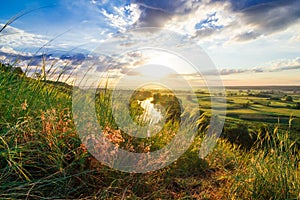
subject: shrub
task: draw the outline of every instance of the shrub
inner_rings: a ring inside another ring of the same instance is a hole
[[[240,145],[241,147],[249,150],[252,146],[254,143],[256,139],[249,131],[248,127],[244,124],[239,123],[236,127],[225,127],[222,137],[225,137],[230,143]]]
[[[292,96],[286,96],[285,101],[288,102],[293,102],[293,100]]]

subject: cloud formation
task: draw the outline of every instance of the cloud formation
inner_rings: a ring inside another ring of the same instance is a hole
[[[104,15],[111,21],[112,26],[117,27],[124,30],[124,27],[128,28],[141,27],[163,27],[189,35],[192,38],[207,39],[212,38],[221,40],[225,43],[231,40],[237,42],[243,42],[257,39],[261,36],[269,35],[284,30],[290,26],[299,22],[300,16],[300,0],[262,0],[258,1],[250,0],[241,0],[239,1],[231,0],[165,0],[161,1],[153,0],[133,0],[125,7],[113,8],[119,10],[109,15],[103,10]],[[126,22],[122,19],[132,15],[130,14],[134,13],[134,20],[130,23]],[[127,10],[123,8],[127,7]]]
[[[223,69],[219,70],[220,75],[228,75],[246,73],[258,73],[279,72],[291,70],[299,70],[300,68],[300,57],[296,57],[298,58],[292,59],[278,60],[267,63],[262,66],[257,66],[252,68],[242,69]]]
[[[195,11],[198,6],[200,2],[200,0],[188,0],[190,1],[182,0],[175,0],[177,1],[171,0],[158,1],[152,0],[132,0],[131,3],[134,4],[138,5],[139,9],[141,10],[141,14],[139,18],[139,19],[135,25],[139,27],[162,27],[169,21],[173,18],[177,16],[187,15],[188,14]]]
[[[256,36],[260,33],[262,35],[267,35],[278,31],[283,30],[290,26],[290,25],[298,23],[300,18],[300,0],[288,0],[290,1],[282,0],[278,0],[276,1],[266,1],[263,3],[256,5],[250,7],[238,12],[239,16],[241,16],[243,23],[249,25],[247,26],[252,26],[256,33],[251,32]],[[254,37],[248,37],[252,39]]]
[[[38,48],[42,46],[48,42],[47,38],[45,36],[29,33],[17,28],[15,28],[11,26],[7,26],[0,34],[0,46],[4,47],[8,47],[12,48],[21,47],[25,48],[30,47],[38,47]],[[0,24],[0,28],[4,26],[4,24]]]
[[[254,40],[260,36],[261,34],[256,32],[250,31],[248,32],[242,33],[235,36],[234,39],[234,40],[243,42],[244,41]]]

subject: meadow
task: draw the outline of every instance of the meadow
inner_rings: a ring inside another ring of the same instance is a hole
[[[201,88],[196,92],[201,116],[195,121],[198,133],[189,149],[178,159],[173,163],[159,170],[146,173],[128,173],[118,171],[104,165],[94,158],[80,139],[77,132],[72,111],[72,86],[56,81],[49,81],[42,77],[36,78],[30,78],[18,68],[7,64],[0,64],[0,199],[7,199],[295,199],[299,198],[300,189],[299,134],[300,100],[299,87],[252,88],[248,87],[233,87],[227,88],[226,98],[227,114],[222,134],[212,152],[201,160],[198,155],[203,137],[209,125],[211,103],[209,93]],[[107,87],[97,92],[94,100],[98,114],[97,117],[99,124],[103,129],[106,137],[115,144],[131,152],[151,152],[161,148],[169,142],[176,133],[180,119],[181,112],[178,106],[180,102],[176,97],[168,92],[151,91],[134,93],[129,104],[131,117],[135,119],[143,113],[143,108],[136,102],[154,96],[154,104],[165,107],[166,122],[161,132],[152,138],[134,139],[118,128],[118,124],[113,119],[110,102],[111,92]],[[190,97],[186,97],[185,102],[191,101]]]

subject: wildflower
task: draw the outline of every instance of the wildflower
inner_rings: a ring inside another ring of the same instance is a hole
[[[121,134],[121,131],[119,130],[114,130],[108,127],[104,127],[106,128],[104,129],[103,133],[111,142],[116,143],[121,143],[125,141]]]
[[[87,153],[87,148],[85,144],[81,143],[79,148],[85,153]]]
[[[150,152],[150,146],[146,146],[144,150],[144,152],[147,152],[145,153]]]

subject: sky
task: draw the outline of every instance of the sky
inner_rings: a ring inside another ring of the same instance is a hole
[[[125,53],[123,57],[116,56],[116,52],[121,53],[118,48],[124,40],[117,38],[121,35],[133,36],[126,41],[134,43],[136,48],[152,45],[153,42],[148,40],[146,35],[142,36],[138,33],[131,35],[132,30],[154,27],[159,31],[153,32],[158,46],[166,50],[183,45],[192,44],[190,48],[201,48],[211,60],[219,74],[224,85],[300,85],[300,0],[144,0],[118,0],[114,1],[104,0],[45,0],[41,1],[33,0],[13,0],[7,1],[1,0],[0,28],[12,18],[17,17],[10,25],[0,33],[0,51],[30,55],[34,51],[42,46],[49,51],[57,50],[89,52],[108,53],[105,57],[100,56],[97,62],[101,62],[101,66],[97,66],[95,71],[109,71],[115,81],[122,76],[127,75],[128,79],[137,80],[141,75],[140,69],[145,69],[145,65],[157,64],[172,65],[176,72],[192,82],[201,82],[197,71],[191,72],[182,61],[174,59],[171,55],[161,56],[154,52],[150,53],[137,51],[129,53]],[[176,33],[172,42],[166,37],[158,37],[162,32],[158,30],[165,30]],[[181,48],[180,52],[196,62],[201,61],[188,55],[189,48]],[[200,70],[204,76],[216,76],[208,70]],[[165,75],[172,81],[176,81],[172,72]],[[152,66],[154,75],[157,67]],[[136,38],[145,41],[140,43]],[[174,62],[166,63],[166,59]],[[144,72],[152,74],[150,70]],[[113,47],[110,43],[117,44]],[[129,48],[123,47],[123,51]],[[191,54],[195,50],[189,50]],[[106,51],[109,46],[110,51]]]

